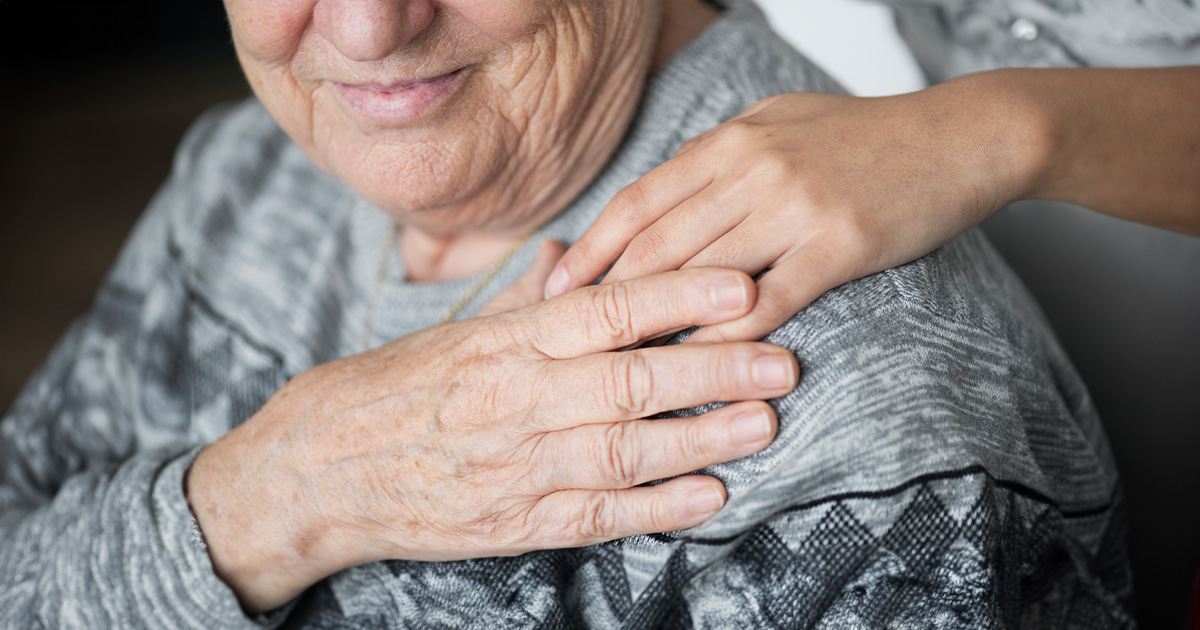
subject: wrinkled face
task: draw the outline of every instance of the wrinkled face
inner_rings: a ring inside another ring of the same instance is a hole
[[[437,232],[487,229],[498,232],[521,229],[558,211],[586,185],[615,149],[635,109],[655,42],[661,9],[657,0],[225,0],[238,54],[253,90],[279,123],[319,167],[338,176],[371,202],[401,219]]]

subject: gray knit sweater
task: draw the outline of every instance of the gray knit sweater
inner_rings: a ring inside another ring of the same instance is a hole
[[[249,620],[214,572],[182,493],[182,477],[197,451],[252,415],[282,383],[313,365],[362,350],[367,311],[386,234],[386,216],[311,164],[256,101],[214,111],[195,124],[180,148],[172,176],[138,226],[88,313],[67,334],[0,424],[0,626],[68,628],[409,627],[1009,627],[1017,625],[1094,628],[1132,626],[1118,479],[1088,394],[1022,289],[980,234],[971,232],[923,259],[831,291],[767,338],[796,352],[804,373],[798,390],[775,402],[781,430],[774,444],[755,456],[709,469],[728,486],[729,504],[713,520],[692,530],[626,539],[594,547],[447,563],[392,561],[356,567],[327,579],[272,615]],[[619,189],[670,156],[681,143],[771,94],[795,90],[837,90],[831,81],[773,34],[756,7],[739,3],[652,78],[633,126],[610,164],[585,193],[541,232],[568,241],[578,237]],[[373,346],[430,326],[477,280],[411,285],[395,256],[373,321]],[[469,314],[522,273],[534,255],[532,244],[513,259],[464,312]]]

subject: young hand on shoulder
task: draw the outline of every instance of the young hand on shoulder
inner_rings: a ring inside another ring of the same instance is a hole
[[[1083,205],[1109,214],[1200,235],[1200,119],[1192,110],[1200,98],[1200,67],[1138,70],[1004,70],[971,75],[910,94],[877,98],[797,92],[765,99],[746,112],[685,144],[673,158],[619,193],[585,235],[568,250],[545,284],[548,297],[592,282],[610,266],[605,283],[686,267],[724,266],[755,274],[764,269],[756,308],[742,319],[699,330],[691,341],[754,339],[765,335],[828,290],[849,281],[916,259],[980,222],[1009,202],[1031,198],[1054,199]]]

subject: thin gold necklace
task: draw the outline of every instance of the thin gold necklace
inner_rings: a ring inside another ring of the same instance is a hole
[[[378,267],[364,326],[363,347],[364,352],[371,348],[375,315],[383,286],[389,271],[392,250],[396,247],[401,229],[399,222],[392,218],[389,222],[389,227]],[[438,326],[450,323],[482,290],[533,236],[540,229],[536,227],[515,243],[502,258],[491,265],[477,282],[471,286],[437,323]]]

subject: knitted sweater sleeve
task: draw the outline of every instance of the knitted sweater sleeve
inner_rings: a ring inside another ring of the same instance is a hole
[[[177,156],[174,173],[138,225],[88,313],[73,325],[0,422],[0,627],[109,628],[231,628],[273,626],[281,617],[248,619],[231,591],[216,577],[183,493],[183,476],[205,438],[186,421],[159,414],[153,392],[139,389],[140,370],[163,368],[147,358],[147,325],[160,316],[156,288],[173,270],[169,251],[171,218],[187,200],[184,189],[192,151],[205,133],[204,121],[194,128]]]

